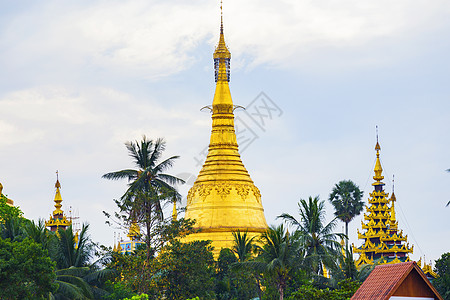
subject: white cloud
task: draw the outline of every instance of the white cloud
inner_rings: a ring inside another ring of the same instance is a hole
[[[212,46],[217,42],[219,9],[212,1],[194,1],[187,3],[137,0],[133,1],[94,1],[85,6],[81,3],[68,6],[56,1],[33,7],[16,16],[3,30],[0,43],[5,46],[4,54],[5,64],[16,67],[39,65],[45,70],[51,66],[55,69],[64,67],[68,71],[80,68],[89,68],[93,71],[105,70],[127,76],[155,79],[179,72],[196,62],[195,50],[206,37]],[[268,64],[274,66],[289,68],[308,61],[318,52],[330,52],[357,47],[367,47],[366,57],[359,62],[371,62],[370,56],[375,56],[377,60],[382,60],[372,48],[386,42],[395,44],[396,40],[413,39],[444,26],[450,11],[450,2],[442,0],[432,1],[349,1],[263,1],[249,0],[245,1],[230,1],[224,4],[224,14],[226,38],[238,66]]]

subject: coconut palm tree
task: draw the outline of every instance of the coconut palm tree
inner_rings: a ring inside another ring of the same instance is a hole
[[[91,263],[91,259],[93,258],[94,246],[88,234],[89,224],[83,224],[81,230],[77,233],[73,231],[71,226],[65,229],[59,228],[50,246],[50,253],[57,266],[56,275],[56,282],[60,286],[54,295],[55,299],[96,299],[108,293],[100,288],[99,288],[104,280],[113,275],[115,271],[108,269],[100,269],[95,263]]]
[[[296,228],[295,234],[298,234],[301,247],[305,250],[305,256],[303,262],[306,267],[315,275],[323,275],[323,266],[330,268],[333,267],[340,248],[340,243],[336,241],[338,237],[344,238],[343,234],[333,232],[336,225],[336,218],[324,225],[325,217],[324,201],[320,201],[318,196],[313,198],[310,196],[308,200],[300,199],[298,204],[300,219],[298,220],[290,214],[284,214],[277,216]]]
[[[145,225],[146,231],[146,242],[149,256],[150,252],[152,237],[152,228],[155,223],[160,222],[164,219],[162,207],[163,201],[181,200],[181,197],[174,187],[175,184],[185,182],[183,180],[174,176],[163,173],[173,166],[174,162],[180,156],[172,156],[160,162],[161,157],[165,149],[166,142],[161,138],[154,140],[148,140],[144,135],[142,141],[129,142],[125,143],[129,155],[132,159],[136,169],[126,169],[105,174],[101,177],[112,180],[128,179],[128,189],[117,203],[122,212],[128,211],[129,215],[129,222],[137,222]]]
[[[246,261],[251,258],[251,255],[255,247],[255,242],[254,244],[255,237],[250,238],[247,231],[242,233],[238,230],[233,232],[232,232],[234,240],[234,242],[231,250],[237,255],[238,261],[238,262],[242,262]]]
[[[90,224],[83,224],[80,234],[74,233],[71,226],[65,229],[59,228],[57,234],[57,241],[52,250],[55,256],[55,260],[57,263],[57,269],[63,269],[73,267],[84,267],[90,264],[89,262],[93,255],[93,245],[87,233]]]
[[[290,235],[282,224],[276,227],[274,226],[269,227],[265,232],[261,234],[258,245],[256,245],[256,251],[258,255],[256,259],[243,262],[238,264],[237,266],[243,268],[247,268],[255,272],[262,273],[272,277],[276,285],[279,294],[280,300],[283,300],[284,296],[284,291],[287,285],[290,275],[291,270],[298,268],[300,261],[299,256],[301,256],[298,240],[295,235]]]
[[[364,202],[362,199],[363,195],[363,191],[361,191],[357,185],[350,180],[343,180],[336,184],[332,190],[329,196],[329,200],[335,208],[335,216],[343,222],[345,223],[345,235],[347,236],[346,243],[346,248],[348,248],[348,224],[358,215],[363,211],[364,206]]]

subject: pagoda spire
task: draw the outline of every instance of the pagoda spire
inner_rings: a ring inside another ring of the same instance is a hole
[[[51,215],[49,221],[45,222],[46,227],[50,227],[50,231],[55,231],[59,228],[65,229],[72,224],[72,221],[67,219],[62,209],[61,210],[62,204],[62,199],[60,189],[61,189],[61,185],[59,181],[59,173],[57,170],[56,173],[57,179],[55,185],[56,190],[54,199],[55,205],[55,210],[53,211],[53,215]]]
[[[54,205],[56,209],[53,211],[53,215],[62,215],[63,213],[62,209],[61,211],[62,204],[61,206],[62,199],[60,191],[61,186],[59,180],[59,176],[58,171],[56,171],[57,179],[56,183],[55,184],[56,191],[54,199],[55,205]]]
[[[382,171],[383,171],[380,160],[380,152],[381,148],[378,139],[378,126],[377,128],[377,137],[376,135],[377,140],[375,148],[376,152],[376,161],[374,169],[375,176],[374,174],[373,179],[377,182],[375,182],[371,185],[376,186],[380,186],[384,185],[384,183],[380,181],[384,179],[384,176],[382,176]]]
[[[391,204],[391,222],[394,222],[395,224],[396,219],[395,212],[395,208],[394,203],[396,200],[396,198],[394,188],[394,176],[393,174],[393,178],[392,183],[393,181],[392,189],[392,193],[390,199],[392,203]]]
[[[221,248],[231,248],[233,241],[232,232],[238,230],[242,232],[247,231],[249,235],[254,236],[266,230],[268,226],[265,219],[259,190],[254,184],[240,157],[234,125],[234,107],[229,87],[231,54],[225,42],[222,9],[221,4],[221,19],[219,41],[213,55],[216,87],[212,105],[212,127],[207,157],[192,188],[188,191],[185,218],[196,219],[194,227],[201,232],[188,235],[183,241],[187,242],[197,240],[211,240],[215,249],[214,254],[217,259]]]

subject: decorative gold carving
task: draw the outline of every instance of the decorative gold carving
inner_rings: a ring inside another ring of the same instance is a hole
[[[259,204],[260,202],[261,204],[261,194],[259,190],[256,186],[252,186],[252,190]]]
[[[204,201],[208,195],[210,195],[212,188],[212,186],[210,185],[203,184],[198,187],[198,193],[200,198]]]
[[[227,183],[222,183],[214,186],[216,190],[218,195],[222,197],[222,199],[226,197],[229,193],[230,194],[232,188],[231,184]]]
[[[250,189],[248,185],[235,185],[235,189],[236,189],[238,196],[239,194],[244,202],[248,196],[249,192]]]

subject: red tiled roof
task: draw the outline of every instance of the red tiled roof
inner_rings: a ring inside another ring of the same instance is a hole
[[[414,262],[403,262],[405,263],[389,264],[376,266],[369,276],[353,296],[350,300],[363,300],[367,299],[374,300],[384,300],[397,285],[401,281],[406,277],[414,266]]]

